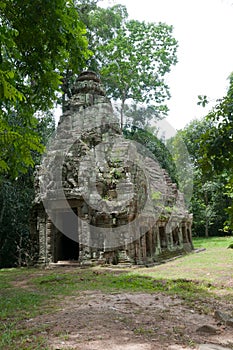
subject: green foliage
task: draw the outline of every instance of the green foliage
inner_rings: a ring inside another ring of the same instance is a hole
[[[88,67],[99,72],[106,89],[108,95],[116,100],[120,100],[121,106],[121,123],[123,127],[123,118],[125,101],[130,99],[139,102],[143,102],[153,105],[158,115],[164,115],[167,111],[167,106],[163,104],[165,100],[170,97],[169,90],[164,78],[166,74],[170,71],[170,67],[177,63],[176,53],[177,47],[177,43],[172,34],[172,27],[162,23],[148,23],[135,20],[129,20],[126,7],[121,5],[116,5],[105,9],[97,7],[92,9],[88,14],[84,13],[81,17],[87,27],[87,33],[89,41],[89,46],[93,53],[93,55],[88,64]]]
[[[231,200],[227,209],[229,215],[228,224],[226,230],[229,228],[233,228],[233,208],[232,204],[233,182],[233,139],[232,135],[233,123],[233,75],[229,77],[230,83],[227,95],[219,101],[209,114],[206,116],[206,120],[212,124],[201,136],[199,141],[200,145],[200,154],[203,156],[198,160],[204,174],[216,174],[221,175],[225,180],[225,192]]]
[[[203,177],[200,176],[200,171],[197,170],[195,173],[194,182],[194,191],[191,203],[191,209],[194,215],[194,219],[193,226],[194,234],[198,236],[207,236],[205,237],[221,234],[225,222],[227,218],[227,214],[225,210],[228,204],[228,197],[224,193],[224,180],[220,177],[216,176],[211,180],[203,180]]]
[[[197,105],[204,107],[209,103],[209,100],[208,102],[207,97],[206,95],[202,96],[203,95],[198,95],[198,100]]]
[[[30,125],[26,122],[22,124],[20,120],[17,120],[16,116],[10,117],[8,114],[9,116],[1,119],[1,115],[0,117],[0,164],[1,164],[0,171],[0,175],[6,173],[10,174],[11,178],[16,178],[19,173],[24,173],[27,171],[28,167],[33,166],[34,163],[32,154],[33,150],[35,152],[41,153],[44,149],[40,141],[41,141],[37,133],[36,128]]]
[[[53,105],[60,87],[64,70],[71,69],[75,72],[80,71],[90,54],[87,48],[88,43],[85,34],[85,27],[79,19],[72,0],[56,0],[52,2],[18,0],[6,0],[0,7],[1,22],[0,35],[0,138],[1,145],[0,162],[0,172],[15,177],[33,163],[31,152],[42,152],[43,148],[40,144],[40,140],[34,132],[37,122],[35,113],[39,111],[48,111]],[[10,121],[16,117],[18,122],[12,124],[8,119],[10,115]]]
[[[179,189],[184,193],[186,205],[188,206],[190,201],[191,196],[193,191],[193,164],[191,160],[190,154],[187,147],[186,142],[181,132],[178,131],[176,136],[167,141],[167,147],[170,152],[172,156],[173,161],[176,165],[177,179],[179,185]]]
[[[151,123],[152,121],[159,120],[160,116],[158,115],[158,111],[156,111],[156,108],[150,105],[144,105],[136,103],[132,103],[134,104],[125,104],[124,109],[124,115],[126,119],[125,126],[127,128],[139,128],[147,130],[152,133],[156,131],[156,126],[152,126]]]
[[[117,31],[121,29],[122,25],[124,24],[128,17],[127,10],[125,6],[118,4],[115,5],[106,9],[97,6],[98,1],[94,2],[87,1],[83,0],[79,0],[77,6],[81,19],[85,24],[87,28],[87,35],[90,48],[94,54],[88,61],[88,67],[93,70],[99,72],[104,63],[103,60],[103,55],[102,50],[104,46],[109,44],[110,40],[113,40],[117,35]],[[85,5],[82,3],[85,2]]]
[[[29,178],[23,177],[19,178],[19,179],[12,181],[2,179],[0,191],[0,267],[6,267],[20,265],[31,262],[32,260],[32,246],[30,246],[29,225],[28,220],[34,192]]]
[[[166,113],[167,109],[163,103],[169,96],[169,89],[164,79],[165,74],[170,71],[170,66],[176,63],[176,53],[177,43],[171,35],[173,28],[161,23],[159,24],[140,22],[135,20],[125,21],[123,26],[117,31],[117,35],[100,49],[103,56],[102,61],[102,66],[100,72],[103,78],[108,94],[116,100],[119,99],[122,104],[122,113],[124,110],[124,104],[126,100],[131,99],[135,101],[155,104],[158,113]],[[121,117],[121,123],[123,127],[123,120]]]
[[[155,201],[160,200],[162,195],[161,192],[157,191],[158,192],[153,192],[152,195],[152,199]]]
[[[153,134],[147,130],[142,129],[133,127],[130,129],[124,128],[123,130],[124,136],[128,139],[133,140],[145,146],[141,148],[140,147],[139,152],[144,152],[149,151],[145,155],[152,157],[159,163],[161,167],[167,171],[173,182],[177,183],[177,178],[176,167],[171,155],[165,144],[160,140]]]
[[[43,2],[40,0],[30,1],[20,0],[6,0],[6,5],[2,12],[2,19],[4,35],[2,39],[9,38],[8,42],[2,41],[2,46],[1,50],[3,67],[9,69],[10,63],[17,74],[17,79],[22,74],[22,78],[26,77],[33,91],[37,96],[36,101],[40,107],[48,108],[48,103],[53,102],[56,97],[54,93],[58,90],[61,79],[61,74],[65,68],[72,68],[75,72],[79,71],[88,56],[87,45],[87,41],[84,35],[86,31],[84,25],[80,21],[74,7],[73,1],[56,0],[52,2]],[[25,87],[26,83],[21,80],[21,85],[20,90]]]
[[[223,175],[219,176],[216,172],[211,174],[205,174],[200,167],[200,161],[202,161],[202,156],[200,144],[200,139],[209,129],[213,127],[213,121],[204,119],[200,121],[194,120],[182,130],[178,131],[176,136],[169,141],[170,145],[173,149],[172,153],[178,159],[174,159],[181,165],[177,169],[179,179],[181,179],[181,187],[183,188],[188,185],[190,186],[189,181],[193,181],[193,193],[190,204],[190,210],[193,214],[193,234],[196,236],[200,236],[219,235],[227,218],[225,210],[229,202],[229,197],[225,195],[224,187],[226,184],[226,180]],[[186,153],[188,152],[189,157],[184,156],[184,151],[179,145],[182,140],[182,145],[186,147]],[[188,176],[189,171],[193,171],[193,177]],[[185,180],[186,184],[182,184]],[[187,162],[188,157],[190,161]]]
[[[34,148],[30,156],[32,159],[26,174],[21,174],[26,171],[25,163],[17,165],[13,162],[20,162],[20,158],[15,157],[14,141],[11,140],[12,145],[4,148],[9,152],[8,157],[5,152],[5,159],[7,159],[7,165],[12,167],[11,173],[14,173],[14,168],[22,169],[21,173],[17,178],[13,178],[6,175],[0,177],[0,268],[4,267],[26,265],[30,264],[35,260],[36,242],[30,235],[29,221],[31,205],[34,197],[33,182],[33,163],[38,164],[41,158],[40,149]],[[51,114],[45,114],[42,116],[38,116],[38,123],[34,129],[30,128],[31,139],[28,139],[32,142],[34,134],[42,140],[41,148],[42,144],[46,144],[49,137],[54,130],[54,120]],[[24,138],[20,149],[23,153],[26,142]],[[13,120],[9,119],[9,122],[14,126],[18,118],[14,118]],[[25,157],[26,154],[21,155]]]
[[[86,36],[88,40],[88,47],[94,55],[90,54],[86,62],[85,67],[96,72],[99,72],[102,65],[102,55],[99,48],[107,44],[109,40],[113,38],[116,34],[116,29],[120,28],[124,19],[128,17],[126,7],[118,4],[110,8],[106,9],[96,6],[100,0],[74,0],[76,10],[79,16],[79,18],[86,27]],[[63,74],[62,85],[62,106],[64,106],[66,99],[71,97],[72,87],[76,78],[76,71],[69,67]]]

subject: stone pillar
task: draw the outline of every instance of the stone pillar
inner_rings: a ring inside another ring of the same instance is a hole
[[[158,224],[157,223],[154,227],[154,231],[155,243],[156,244],[155,247],[155,254],[158,255],[161,253],[161,246],[160,237]]]
[[[47,247],[46,248],[47,252],[47,256],[46,263],[50,263],[54,261],[53,252],[53,224],[50,218],[51,217],[47,217],[46,224],[46,229],[45,231]]]
[[[168,247],[168,236],[166,230],[166,222],[164,221],[160,221],[158,224],[159,228],[159,232],[160,242],[161,249],[167,249]]]
[[[37,263],[38,262],[39,246],[39,236],[37,228],[37,212],[36,208],[33,208],[31,212],[30,219],[29,218],[30,228],[30,232],[31,248],[31,252],[30,252],[32,260],[31,262],[33,263]]]
[[[171,218],[166,222],[164,222],[165,227],[165,231],[167,244],[167,248],[168,250],[172,250],[173,248],[173,237],[172,232],[174,223]]]
[[[146,260],[146,235],[143,235],[140,240],[141,246],[141,260],[144,261]]]
[[[139,239],[134,242],[135,250],[135,263],[140,263],[141,257],[140,241],[140,239]]]
[[[192,222],[189,221],[187,224],[187,227],[188,239],[191,246],[191,249],[195,249],[194,248],[192,240]]]
[[[183,246],[183,237],[182,230],[182,226],[180,223],[178,226],[178,230],[179,244],[180,248],[184,247]]]
[[[91,237],[90,230],[90,226],[88,220],[88,216],[87,214],[85,220],[79,220],[80,224],[78,228],[79,233],[78,231],[79,253],[79,260],[81,261],[86,260],[91,258],[90,245],[90,235]]]
[[[189,242],[187,232],[187,225],[186,221],[182,221],[181,228],[182,226],[182,230],[183,242],[184,244]]]
[[[37,222],[37,230],[39,233],[39,257],[38,262],[41,264],[46,264],[47,262],[47,251],[46,232],[46,218],[44,210],[42,210],[42,209],[38,211]]]
[[[147,234],[148,236],[147,242],[146,240],[147,245],[149,244],[149,248],[148,246],[146,248],[148,254],[149,251],[149,257],[152,258],[154,250],[153,252],[153,231],[154,230],[150,229]]]

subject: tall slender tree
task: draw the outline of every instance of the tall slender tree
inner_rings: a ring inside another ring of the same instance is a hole
[[[164,79],[165,75],[170,71],[170,67],[177,62],[176,54],[177,46],[177,42],[172,36],[172,27],[162,23],[157,24],[141,22],[135,20],[125,21],[123,26],[117,30],[116,35],[108,44],[101,47],[102,58],[102,66],[100,71],[104,79],[107,91],[112,98],[116,100],[120,100],[121,106],[121,126],[123,129],[124,119],[124,108],[127,100],[132,100],[136,102],[143,102],[151,105],[155,110],[155,114],[166,114],[167,107],[164,101],[170,97],[169,88]]]

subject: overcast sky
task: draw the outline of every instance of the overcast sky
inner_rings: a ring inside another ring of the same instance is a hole
[[[179,44],[178,55],[178,64],[173,67],[167,78],[172,97],[168,104],[170,111],[167,119],[172,126],[176,129],[182,128],[190,121],[197,117],[198,118],[207,114],[208,108],[204,109],[198,106],[197,107],[198,95],[206,95],[212,100],[220,98],[226,93],[228,85],[228,78],[233,69],[233,47],[232,43],[233,33],[233,1],[227,0],[128,0],[106,1],[101,4],[109,4],[120,3],[126,5],[130,18],[152,22],[164,22],[174,27],[173,35],[177,39]]]

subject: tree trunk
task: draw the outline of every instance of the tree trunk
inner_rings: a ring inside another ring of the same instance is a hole
[[[4,214],[5,208],[5,206],[4,201],[1,209],[0,212],[0,227],[2,227],[2,222]],[[5,238],[0,236],[0,250],[2,249],[5,239]]]
[[[124,107],[125,101],[126,100],[122,99],[121,108],[120,115],[121,121],[120,119],[121,130],[123,130],[124,120]]]
[[[205,237],[208,238],[209,237],[209,233],[208,229],[209,227],[208,222],[208,218],[206,218],[205,227]]]
[[[1,225],[3,218],[5,207],[4,205],[3,205],[0,212],[0,225]]]
[[[206,211],[205,220],[205,237],[208,238],[209,236],[209,219]],[[207,210],[208,202],[208,196],[207,192],[204,192],[204,199],[206,208]]]
[[[21,267],[22,265],[22,240],[23,242],[22,234],[20,234],[19,240],[19,244],[17,245],[18,255],[18,267]]]

